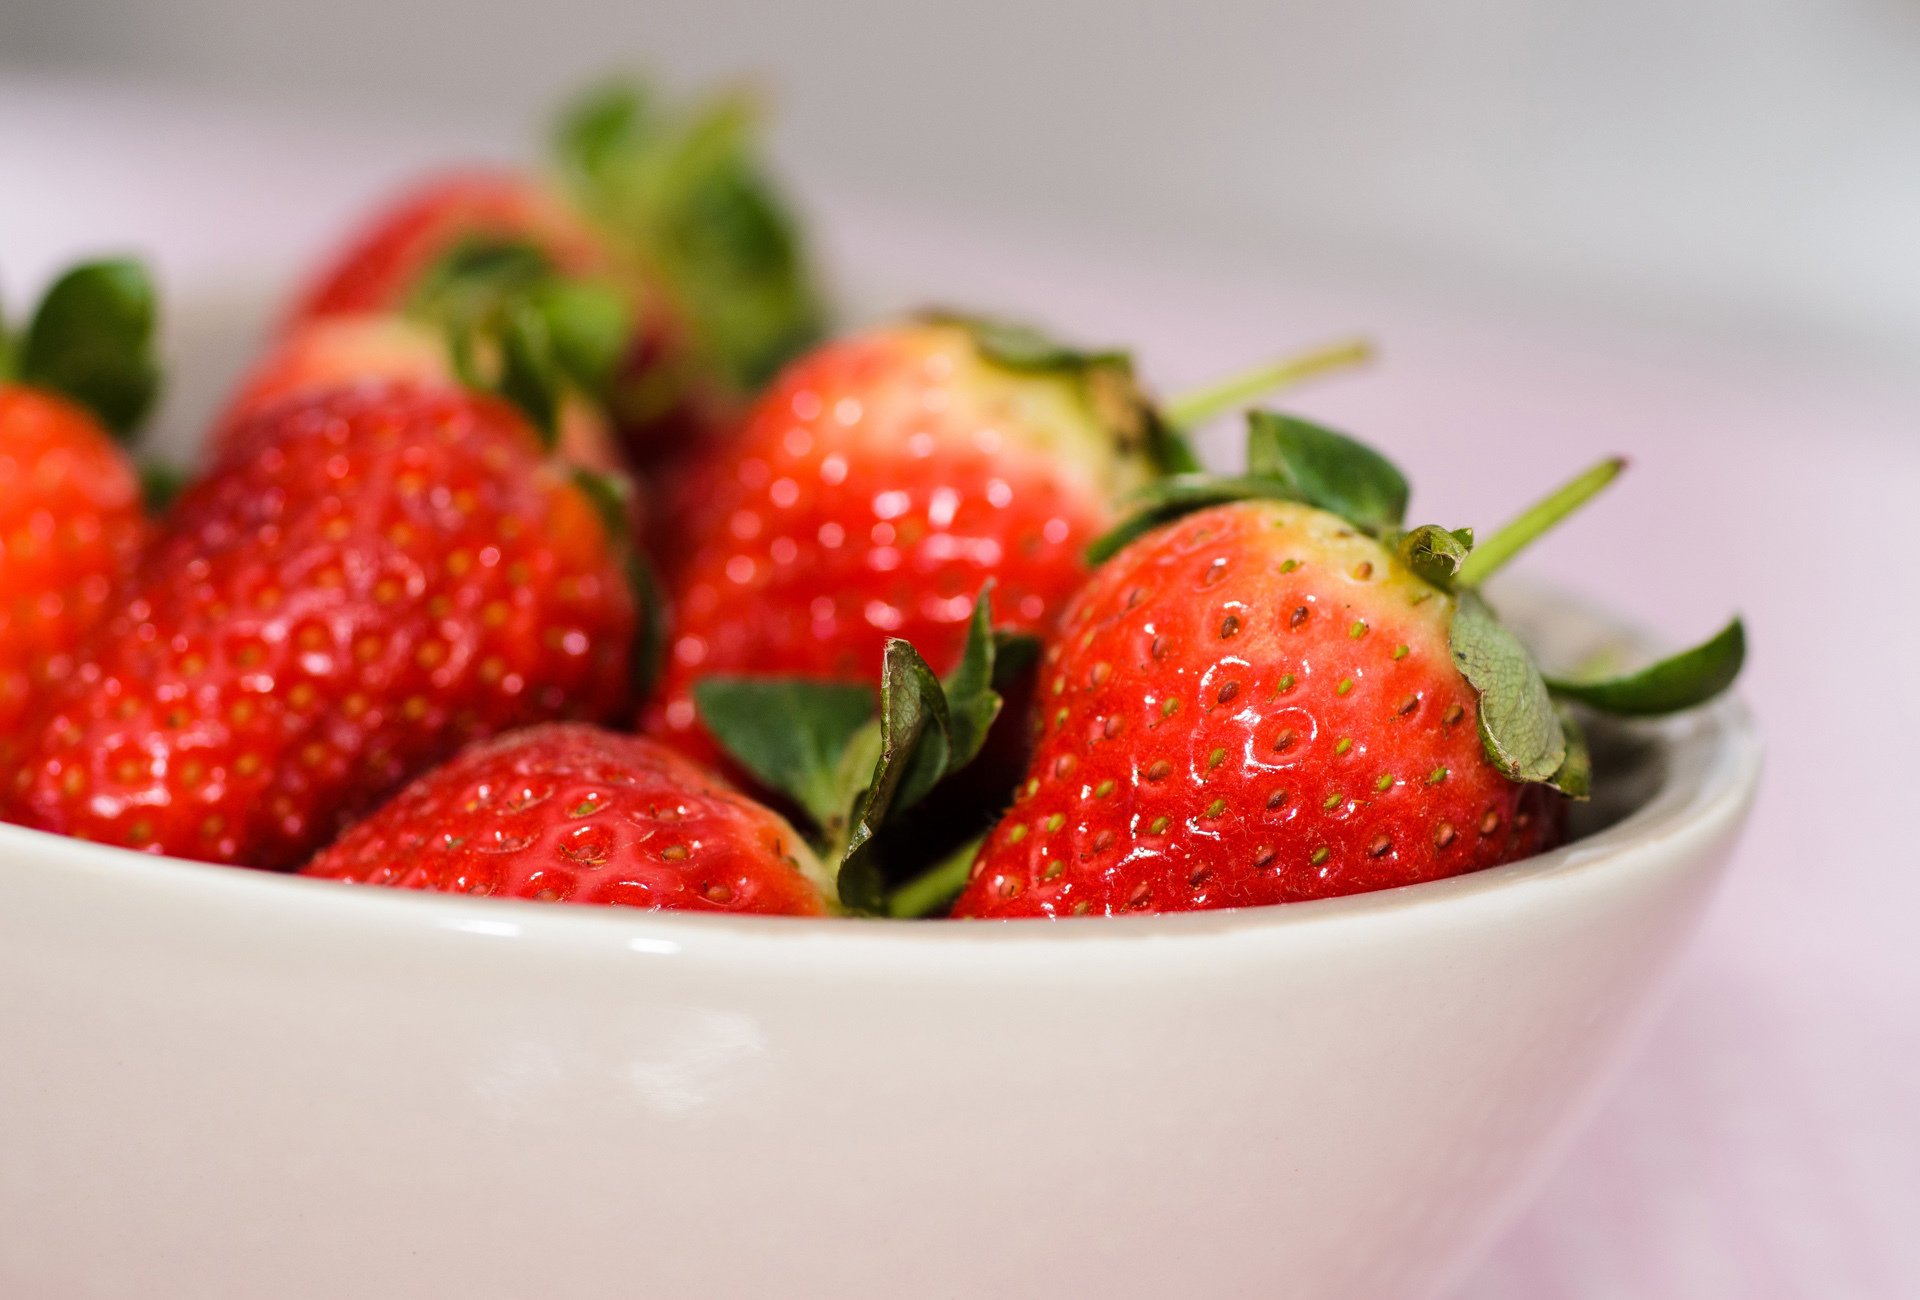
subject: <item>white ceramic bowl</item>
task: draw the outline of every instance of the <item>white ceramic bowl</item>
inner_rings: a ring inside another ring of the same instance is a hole
[[[1368,896],[1233,913],[1001,925],[709,918],[395,893],[172,862],[0,826],[0,1295],[28,1300],[528,1300],[650,1297],[1248,1296],[1351,1300],[1433,1295],[1458,1276],[1524,1197],[1624,1049],[1707,899],[1756,786],[1759,745],[1738,702],[1660,727],[1649,798],[1630,816],[1556,853],[1482,874]],[[1565,649],[1608,634],[1585,614],[1533,599],[1526,612]]]

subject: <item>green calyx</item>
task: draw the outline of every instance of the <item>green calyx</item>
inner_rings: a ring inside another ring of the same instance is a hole
[[[1164,477],[1199,476],[1202,467],[1187,436],[1187,430],[1263,396],[1321,375],[1368,362],[1374,353],[1367,340],[1347,339],[1318,346],[1256,367],[1160,403],[1149,400],[1136,379],[1131,353],[1120,349],[1081,349],[1029,324],[1001,318],[937,309],[922,313],[921,320],[965,329],[982,358],[994,365],[1021,374],[1051,377],[1077,384],[1097,419],[1111,430],[1120,453],[1141,452],[1154,474]]]
[[[1402,526],[1410,490],[1402,473],[1377,452],[1345,434],[1289,416],[1256,410],[1249,417],[1248,472],[1234,478],[1180,473],[1150,485],[1136,496],[1132,515],[1090,548],[1091,561],[1100,563],[1140,536],[1198,509],[1235,500],[1260,499],[1289,501],[1328,511],[1389,547],[1416,577],[1455,598],[1449,642],[1454,664],[1479,696],[1479,731],[1488,759],[1511,780],[1548,784],[1572,798],[1586,798],[1592,770],[1582,731],[1568,705],[1620,716],[1649,717],[1674,713],[1706,703],[1733,685],[1745,658],[1745,634],[1738,618],[1705,643],[1628,674],[1596,679],[1547,678],[1528,649],[1503,625],[1479,592],[1480,585],[1528,546],[1597,495],[1617,477],[1626,463],[1616,457],[1593,466],[1544,497],[1483,540],[1471,529]]]
[[[1082,349],[1063,342],[1043,330],[1021,321],[936,308],[918,314],[923,322],[963,329],[981,358],[992,366],[1023,376],[1042,378],[1073,385],[1098,424],[1110,432],[1117,455],[1142,457],[1153,474],[1181,473],[1199,468],[1187,439],[1162,418],[1136,380],[1131,354],[1121,349]]]
[[[562,275],[540,248],[520,240],[481,237],[461,241],[425,273],[406,305],[407,315],[444,331],[457,374],[469,385],[501,396],[521,409],[550,444],[557,435],[565,395],[574,391],[604,406],[618,366],[628,348],[634,328],[631,311],[617,291],[604,283]]]
[[[750,96],[736,93],[691,106],[664,103],[638,80],[621,80],[586,95],[564,115],[555,147],[564,180],[579,206],[663,284],[693,327],[698,352],[738,392],[755,392],[782,364],[818,340],[826,324],[824,302],[791,209],[759,159],[755,140],[759,114]]]
[[[731,756],[759,780],[792,800],[813,826],[822,858],[835,879],[841,906],[855,912],[881,914],[890,909],[879,857],[890,826],[978,755],[1003,702],[995,681],[1033,656],[1030,638],[1010,637],[991,630],[991,590],[983,589],[976,603],[961,661],[944,679],[937,677],[909,642],[896,638],[886,644],[879,693],[863,685],[790,678],[715,676],[696,683],[693,696],[704,724]]]
[[[155,348],[157,296],[151,277],[139,262],[129,259],[109,259],[77,265],[60,276],[46,292],[24,329],[14,334],[0,322],[0,378],[59,393],[91,411],[110,432],[125,441],[150,411],[159,392],[160,374]]]

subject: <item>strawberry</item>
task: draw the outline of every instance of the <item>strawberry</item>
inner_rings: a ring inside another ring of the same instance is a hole
[[[1738,620],[1707,645],[1624,680],[1549,685],[1475,592],[1479,583],[1522,545],[1608,483],[1621,463],[1603,463],[1473,550],[1471,534],[1429,527],[1401,532],[1407,485],[1387,462],[1339,434],[1280,416],[1255,417],[1250,477],[1222,482],[1191,475],[1166,483],[1144,516],[1114,539],[1125,544],[1074,599],[1043,659],[1036,753],[1014,805],[981,850],[953,912],[962,917],[1056,916],[1202,909],[1276,903],[1387,888],[1489,867],[1552,848],[1564,834],[1566,797],[1584,797],[1589,771],[1577,730],[1555,710],[1554,694],[1620,713],[1665,712],[1699,703],[1729,685],[1745,646]]]
[[[152,289],[144,271],[135,263],[116,261],[77,266],[55,282],[17,341],[0,324],[0,768],[31,699],[71,673],[75,647],[101,618],[114,588],[137,554],[146,536],[138,476],[114,438],[134,427],[150,405],[158,383],[150,353],[154,313]]]
[[[322,318],[407,313],[447,259],[468,245],[515,245],[536,255],[560,278],[604,284],[619,294],[633,325],[608,394],[622,432],[639,459],[648,464],[731,418],[734,402],[819,332],[820,300],[783,203],[753,158],[750,117],[733,98],[691,110],[652,102],[637,86],[621,85],[589,95],[567,116],[554,180],[511,171],[472,169],[426,180],[384,206],[328,261],[298,297],[287,326],[295,334]]]
[[[645,908],[821,916],[830,906],[826,881],[812,851],[784,819],[658,743],[573,722],[535,726],[479,744],[413,782],[392,801],[354,826],[302,870],[309,876],[404,889]]]
[[[531,177],[499,170],[470,170],[425,179],[386,204],[331,257],[298,295],[288,323],[296,326],[327,317],[399,313],[438,263],[461,244],[476,240],[522,243],[537,249],[565,274],[580,276],[606,274],[612,267],[613,255],[597,232],[552,191]]]
[[[295,867],[347,819],[468,740],[542,719],[615,716],[625,704],[637,611],[599,496],[546,456],[534,431],[510,406],[467,390],[370,384],[270,409],[238,433],[207,476],[180,498],[130,582],[126,597],[86,647],[88,662],[44,701],[0,792],[0,814],[32,826],[157,852],[269,868]]]
[[[276,338],[245,375],[215,425],[210,441],[217,450],[263,408],[369,380],[444,385],[466,382],[521,399],[530,417],[554,431],[558,453],[570,463],[607,474],[622,470],[623,461],[601,402],[604,363],[614,358],[554,347],[555,313],[601,318],[586,348],[603,350],[624,340],[626,327],[617,304],[583,296],[588,289],[560,301],[540,301],[521,286],[502,292],[489,309],[527,315],[496,317],[485,322],[437,317],[431,305],[402,314],[355,314],[325,317],[295,325]],[[532,384],[517,392],[506,381],[503,331],[531,317],[536,334],[515,339],[535,349],[515,359],[534,368],[522,373]],[[477,346],[487,352],[484,375],[479,361],[462,364],[467,349]],[[485,246],[463,246],[460,256],[496,254],[499,250]]]
[[[867,677],[890,637],[910,641],[938,672],[953,666],[982,581],[995,579],[1009,629],[1043,633],[1085,576],[1084,549],[1116,522],[1115,501],[1162,471],[1190,463],[1183,444],[1139,393],[1124,355],[1076,353],[1015,326],[926,317],[823,346],[790,368],[753,407],[739,432],[685,476],[665,512],[671,526],[656,547],[677,621],[662,688],[644,715],[644,728],[702,759],[714,753],[696,715],[692,687],[702,676],[746,672],[853,680]],[[1318,355],[1273,378],[1284,378],[1354,358],[1352,347]]]

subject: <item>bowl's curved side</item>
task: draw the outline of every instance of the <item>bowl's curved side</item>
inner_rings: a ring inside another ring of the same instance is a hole
[[[1435,886],[1257,913],[1059,926],[739,925],[405,897],[141,860],[6,829],[0,855],[0,1294],[100,1297],[568,1296],[1289,1295],[1337,1300],[1423,1294],[1451,1276],[1505,1216],[1618,1056],[1707,898],[1755,785],[1758,750],[1736,703],[1673,728],[1669,780],[1629,821],[1547,858]]]

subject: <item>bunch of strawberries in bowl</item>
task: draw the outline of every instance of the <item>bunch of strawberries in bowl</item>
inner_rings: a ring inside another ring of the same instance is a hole
[[[1365,353],[1338,343],[1167,402],[1148,396],[1123,351],[1079,349],[995,317],[935,311],[828,339],[822,290],[738,102],[677,105],[622,86],[589,96],[564,122],[551,175],[469,171],[426,182],[375,215],[301,291],[207,433],[202,465],[175,484],[141,472],[115,440],[138,428],[157,390],[154,289],[136,262],[90,262],[62,276],[18,328],[0,327],[0,820],[153,853],[380,887],[660,909],[892,917],[1063,917],[1266,905],[1387,888],[1483,869],[1554,848],[1595,778],[1582,729],[1599,715],[1654,716],[1699,706],[1731,685],[1745,652],[1738,620],[1698,647],[1636,670],[1548,676],[1480,593],[1492,573],[1613,480],[1623,463],[1606,459],[1489,531],[1408,523],[1409,485],[1389,460],[1345,434],[1268,409],[1250,409],[1244,470],[1206,473],[1184,431]]]

